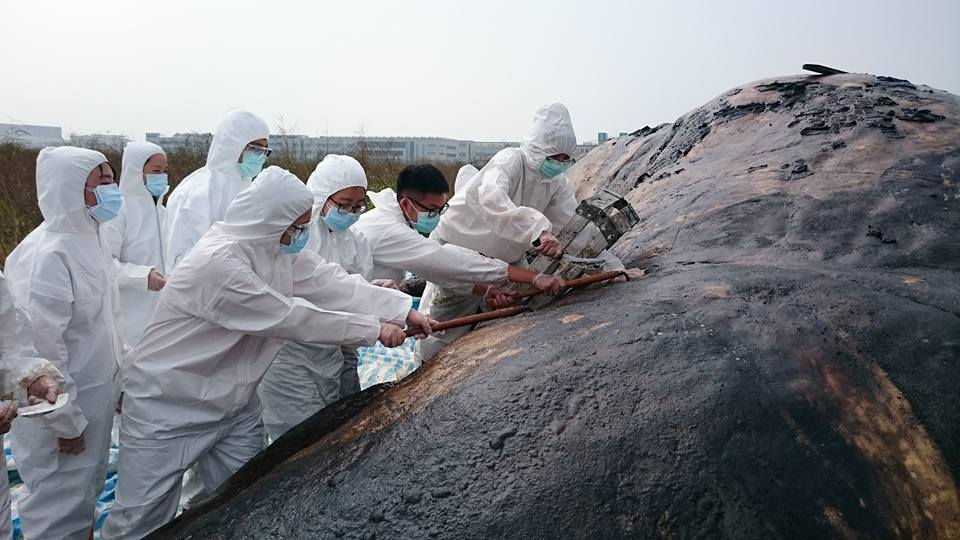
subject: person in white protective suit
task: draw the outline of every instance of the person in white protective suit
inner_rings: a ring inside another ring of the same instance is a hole
[[[249,112],[236,110],[226,114],[217,129],[208,152],[206,165],[186,177],[173,191],[168,199],[165,215],[163,239],[167,277],[172,272],[177,264],[206,232],[214,222],[222,220],[227,209],[237,194],[249,186],[252,180],[260,171],[271,151],[268,147],[269,129],[263,119]],[[187,475],[184,495],[187,506],[208,496],[197,476],[196,471],[191,470]]]
[[[341,398],[360,391],[360,384],[357,369],[357,347],[287,342],[280,351],[261,382],[258,391],[263,407],[263,422],[269,436],[273,440],[326,406]],[[359,275],[378,286],[396,286],[392,280],[373,280],[373,261],[367,240],[352,226],[363,212],[367,185],[367,178],[360,163],[350,156],[326,155],[307,180],[307,187],[314,195],[313,212],[309,240],[305,249],[315,252],[328,262],[339,264],[347,273]]]
[[[410,297],[398,291],[374,286],[309,251],[301,251],[308,239],[313,196],[297,177],[278,167],[269,167],[232,203],[222,222],[216,222],[178,266],[161,292],[155,315],[121,375],[125,395],[120,433],[120,457],[116,500],[102,531],[103,538],[141,538],[175,517],[183,473],[193,465],[210,493],[261,449],[263,441],[260,404],[255,389],[285,340],[345,345],[371,345],[379,339],[387,346],[397,346],[406,339],[401,325],[406,321],[428,333],[431,322],[412,309]]]
[[[43,422],[16,422],[12,430],[12,449],[28,493],[18,505],[25,538],[87,539],[95,518],[95,502],[103,487],[109,451],[110,436],[118,395],[115,379],[124,350],[119,330],[119,292],[113,262],[105,239],[100,233],[99,224],[114,218],[122,205],[122,196],[114,181],[113,171],[102,153],[72,147],[44,148],[37,157],[38,202],[44,221],[21,242],[7,258],[5,269],[12,295],[31,320],[32,337],[38,356],[50,361],[63,373],[70,403],[46,416]]]
[[[160,146],[149,142],[138,141],[129,143],[124,147],[119,187],[123,195],[123,204],[117,218],[107,222],[101,227],[110,247],[118,277],[122,318],[121,329],[126,345],[130,348],[136,345],[143,333],[158,299],[158,292],[165,284],[163,256],[162,227],[164,212],[162,198],[168,188],[166,155]]]
[[[0,405],[0,434],[7,433],[20,405],[34,405],[47,401],[54,403],[64,382],[63,374],[49,361],[38,358],[32,342],[32,336],[27,315],[15,305],[7,287],[6,278],[0,272],[0,394],[3,401]],[[6,463],[4,458],[0,463],[0,540],[13,540],[11,508]],[[21,418],[17,422],[42,422],[46,419],[42,417],[29,419]]]
[[[432,231],[446,209],[446,195],[449,191],[449,185],[441,172],[432,165],[411,165],[402,170],[397,179],[397,191],[386,189],[368,195],[376,208],[360,216],[356,227],[368,240],[374,262],[374,277],[401,280],[405,271],[469,298],[477,298],[476,308],[485,303],[490,307],[502,307],[511,303],[511,293],[499,287],[509,282],[531,284],[538,289],[555,295],[560,292],[564,282],[559,277],[535,273],[526,269],[466,248],[422,236]],[[470,329],[465,327],[459,335]]]
[[[205,233],[214,222],[222,220],[227,209],[237,195],[250,185],[252,179],[260,172],[267,157],[272,152],[268,147],[268,126],[260,117],[245,111],[231,111],[225,115],[212,139],[205,166],[187,176],[173,191],[167,201],[163,240],[165,251],[166,276],[170,274],[179,262]]]
[[[532,127],[518,148],[507,148],[500,151],[478,172],[471,176],[475,169],[465,167],[458,176],[456,193],[449,203],[449,209],[431,236],[434,240],[471,249],[498,260],[517,265],[525,264],[525,253],[538,241],[540,253],[559,257],[563,251],[555,234],[573,217],[577,204],[573,190],[564,172],[574,161],[572,155],[576,148],[576,139],[569,113],[564,105],[556,103],[542,108],[535,113]],[[423,310],[439,320],[474,314],[480,309],[482,299],[478,296],[465,294],[429,278],[422,300]],[[428,339],[417,343],[416,350],[421,360],[428,360],[441,349],[469,329],[457,328],[434,334]]]

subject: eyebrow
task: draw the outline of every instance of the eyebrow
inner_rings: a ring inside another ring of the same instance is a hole
[[[434,207],[428,206],[418,201],[416,201],[412,199],[409,199],[417,205],[429,211],[438,210],[442,209],[445,205],[442,205],[438,207]]]

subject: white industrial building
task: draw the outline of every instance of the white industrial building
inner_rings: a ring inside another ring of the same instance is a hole
[[[519,142],[483,142],[433,137],[320,136],[316,137],[301,135],[270,135],[270,147],[296,160],[318,160],[328,154],[343,154],[357,156],[366,156],[371,159],[386,159],[405,162],[441,162],[484,163],[503,148],[519,146]],[[212,134],[180,133],[170,136],[163,136],[158,133],[146,133],[146,139],[162,147],[169,152],[184,149],[206,152],[212,138]],[[596,145],[578,145],[575,157],[579,158]]]
[[[297,160],[318,160],[328,154],[364,155],[371,159],[386,159],[404,162],[451,162],[483,164],[504,148],[520,146],[516,141],[486,142],[434,137],[310,136],[300,135],[270,135],[270,147]],[[69,142],[63,139],[61,127],[16,124],[0,124],[0,142],[13,142],[30,147],[59,146],[67,144],[91,148],[111,148],[121,150],[129,139],[121,135],[103,134],[71,135]],[[206,154],[212,139],[211,133],[179,133],[169,136],[154,132],[147,132],[146,140],[159,145],[169,152],[184,149]],[[578,145],[574,158],[579,159],[596,146],[593,143]]]
[[[48,146],[63,146],[65,142],[62,137],[62,131],[60,127],[19,124],[10,124],[0,123],[0,143],[6,142],[10,142],[29,147],[40,148]]]
[[[107,149],[111,149],[119,152],[123,150],[126,145],[131,140],[127,137],[122,135],[108,134],[88,134],[78,135],[74,134],[70,136],[69,144],[73,146],[100,150]]]

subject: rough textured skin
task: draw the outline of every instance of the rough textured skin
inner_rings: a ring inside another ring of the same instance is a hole
[[[544,309],[479,329],[453,344],[430,364],[396,387],[371,389],[315,416],[235,476],[218,497],[160,532],[157,537],[534,538],[960,538],[960,168],[960,98],[895,79],[860,75],[785,77],[744,85],[669,124],[613,140],[591,153],[569,173],[581,198],[604,186],[626,193],[642,220],[614,249],[627,264],[647,268],[647,278],[583,292]]]

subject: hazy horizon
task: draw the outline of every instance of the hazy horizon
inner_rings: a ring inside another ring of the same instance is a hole
[[[0,0],[0,44],[8,52],[0,95],[0,122],[59,126],[68,134],[109,133],[140,139],[147,132],[212,132],[227,109],[242,108],[264,117],[275,133],[282,121],[287,132],[306,135],[431,136],[494,141],[520,140],[536,107],[559,100],[570,108],[579,142],[594,140],[600,130],[614,135],[673,120],[728,89],[758,79],[801,73],[801,63],[819,63],[851,71],[893,76],[960,94],[960,36],[956,31],[960,2],[929,0],[907,5],[893,1],[828,3],[820,0],[789,8],[761,1],[664,5],[614,0],[594,5],[571,1],[514,3],[495,1],[476,5],[424,0],[415,2],[357,2],[341,5],[288,1],[191,2],[176,0],[160,5],[116,1],[62,2]]]

